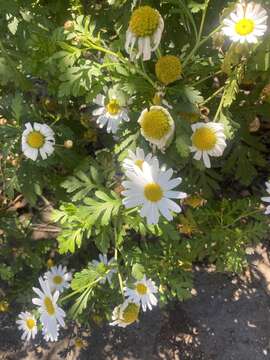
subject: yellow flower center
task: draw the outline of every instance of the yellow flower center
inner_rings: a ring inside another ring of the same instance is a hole
[[[253,32],[255,27],[255,24],[253,20],[252,19],[248,19],[244,18],[245,19],[242,19],[235,24],[235,30],[239,35],[244,36],[249,34]]]
[[[157,202],[161,200],[163,196],[163,191],[159,184],[152,182],[154,183],[149,183],[145,185],[144,190],[144,194],[147,199],[152,202]]]
[[[145,295],[147,292],[147,288],[144,284],[140,283],[136,285],[136,291],[141,295]]]
[[[139,167],[141,170],[144,162],[144,160],[138,159],[135,161],[135,165]]]
[[[194,146],[198,149],[202,151],[208,150],[212,150],[216,144],[217,140],[217,138],[213,130],[207,127],[203,127],[198,129],[194,132],[194,133],[192,137],[192,142]]]
[[[35,320],[31,318],[28,318],[26,321],[26,325],[29,330],[32,330],[33,328],[36,324]]]
[[[182,73],[182,66],[179,58],[175,56],[171,55],[167,55],[159,58],[155,66],[155,69],[156,75],[159,81],[166,85],[167,85],[174,82],[179,79]]]
[[[158,11],[149,6],[142,6],[138,8],[132,13],[132,14],[129,25],[131,31],[138,37],[144,37],[153,35],[156,30],[158,27],[160,19],[160,15]]]
[[[106,104],[106,109],[109,114],[112,115],[116,115],[118,114],[120,110],[120,106],[117,100],[116,99],[112,99],[112,101],[111,99],[107,105]]]
[[[59,285],[63,282],[63,280],[62,276],[58,275],[57,275],[55,276],[54,276],[53,280],[54,284]]]
[[[122,318],[121,320],[126,323],[129,324],[133,323],[134,322],[138,319],[139,311],[139,307],[138,305],[133,303],[129,303],[125,310],[123,312]]]
[[[168,133],[170,129],[170,125],[168,116],[161,110],[157,109],[152,109],[145,113],[141,122],[141,127],[144,131],[145,135],[151,138],[159,140],[161,139]]]
[[[27,138],[27,143],[28,143],[30,147],[38,149],[40,148],[44,145],[45,139],[44,135],[42,134],[38,131],[34,131],[30,133],[29,134]]]
[[[49,297],[45,297],[44,302],[45,307],[48,314],[50,315],[54,315],[55,313],[55,309],[51,299]]]

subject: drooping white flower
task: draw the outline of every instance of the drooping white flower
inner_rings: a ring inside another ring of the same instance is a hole
[[[150,166],[154,160],[157,160],[157,158],[150,153],[145,156],[144,150],[140,148],[136,148],[135,153],[133,151],[129,150],[128,149],[128,154],[129,156],[124,160],[123,165],[124,169],[127,171],[133,171],[135,166],[137,166],[142,169],[142,166],[144,162],[147,162]]]
[[[265,183],[266,187],[266,191],[269,195],[270,193],[270,183],[269,181]],[[261,200],[265,202],[270,203],[270,196],[266,196],[268,197],[262,197]],[[270,206],[269,204],[266,208],[265,213],[267,215],[269,215],[270,213]]]
[[[33,291],[40,297],[38,298],[33,298],[32,302],[39,307],[38,310],[40,314],[40,320],[42,324],[43,328],[43,333],[46,339],[53,341],[57,341],[58,337],[58,331],[59,325],[63,327],[65,326],[64,320],[65,312],[57,305],[57,301],[59,297],[59,291],[56,291],[52,294],[48,281],[44,281],[40,276],[39,281],[41,289],[33,287]]]
[[[93,264],[102,275],[104,272],[104,276],[100,281],[101,284],[105,284],[106,280],[111,284],[112,277],[117,271],[116,269],[111,266],[115,263],[116,263],[116,261],[114,257],[109,260],[108,259],[106,254],[99,254],[99,261],[97,260],[92,260],[92,266]]]
[[[135,282],[134,287],[135,288],[131,288],[125,287],[124,289],[124,293],[127,298],[131,301],[137,304],[141,304],[143,311],[146,311],[147,309],[152,310],[152,306],[156,306],[157,304],[157,299],[155,295],[154,294],[158,292],[158,290],[155,284],[151,279],[147,279],[145,275],[144,275],[143,279],[140,280]]]
[[[124,106],[124,103],[122,99],[117,97],[117,93],[111,92],[109,90],[107,96],[100,94],[95,98],[94,103],[100,106],[91,113],[95,116],[98,116],[97,121],[96,121],[100,128],[106,127],[108,133],[115,134],[118,130],[120,125],[123,121],[128,122],[129,120],[128,112]]]
[[[134,10],[131,16],[128,29],[126,35],[125,49],[130,56],[131,60],[142,57],[144,61],[151,59],[151,53],[155,51],[158,47],[160,43],[162,34],[164,29],[164,22],[159,12],[155,9],[149,6],[141,6]],[[138,47],[137,51],[134,51],[135,43],[138,42]]]
[[[69,288],[70,284],[70,279],[71,281],[72,276],[70,272],[67,272],[67,270],[66,266],[62,267],[62,265],[58,265],[60,266],[53,266],[50,270],[46,272],[44,276],[48,282],[51,290],[53,293],[56,289],[57,290],[61,293],[65,288]]]
[[[149,110],[147,109],[143,110],[138,120],[139,125],[140,124],[142,136],[148,141],[162,151],[164,151],[166,147],[168,147],[171,142],[174,135],[175,127],[174,121],[171,116],[167,109],[161,106],[151,106]]]
[[[43,160],[50,156],[54,151],[55,140],[53,131],[48,125],[34,122],[33,126],[29,123],[25,123],[25,129],[22,135],[22,150],[25,156],[33,160],[33,161],[37,160],[39,153]]]
[[[37,323],[35,318],[31,313],[27,312],[21,312],[19,315],[19,320],[18,320],[15,322],[19,325],[18,328],[23,331],[22,337],[21,335],[22,340],[27,340],[28,342],[31,338],[34,339],[37,333]]]
[[[141,169],[137,166],[132,173],[127,170],[126,174],[129,180],[122,183],[122,184],[125,189],[122,193],[125,197],[122,201],[126,208],[141,207],[140,214],[142,217],[146,217],[148,224],[158,224],[159,219],[161,213],[166,219],[170,221],[173,219],[172,212],[181,213],[181,207],[170,199],[182,199],[186,197],[186,193],[172,190],[180,184],[182,180],[179,176],[179,178],[171,179],[173,173],[172,169],[165,170],[160,168],[157,160],[150,165],[148,163],[144,162]]]
[[[233,42],[238,42],[242,43],[246,42],[251,43],[258,43],[258,38],[263,36],[267,29],[267,20],[268,16],[266,11],[261,5],[254,2],[242,2],[237,4],[235,10],[230,15],[230,17],[224,20],[224,25],[223,30],[224,34],[230,37]]]
[[[191,152],[195,152],[194,159],[199,160],[202,158],[204,163],[207,168],[211,167],[210,159],[209,156],[218,157],[222,156],[223,152],[226,147],[226,137],[224,133],[224,128],[223,124],[213,122],[205,123],[200,122],[195,124],[191,125],[192,131],[193,129],[193,134],[191,138],[192,142],[192,146],[190,148]]]
[[[140,305],[139,305],[128,300],[125,300],[124,303],[118,306],[113,310],[112,319],[113,321],[109,324],[112,326],[117,326],[125,328],[127,326],[133,323],[138,320],[139,313],[140,309]]]

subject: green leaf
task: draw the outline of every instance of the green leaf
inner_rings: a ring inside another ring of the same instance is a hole
[[[132,276],[137,280],[141,280],[143,277],[145,273],[145,271],[144,267],[140,264],[137,263],[132,266]]]
[[[110,196],[105,193],[101,191],[95,191],[95,195],[100,201],[93,199],[87,198],[83,201],[88,207],[91,218],[93,222],[97,221],[100,222],[101,226],[105,226],[109,224],[113,217],[117,216],[120,209],[121,203],[121,199],[113,192],[111,192]]]

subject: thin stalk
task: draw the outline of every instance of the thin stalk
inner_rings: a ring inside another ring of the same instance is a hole
[[[226,86],[223,86],[216,91],[209,97],[201,103],[200,104],[200,105],[204,105],[211,101],[214,97],[224,90],[224,87]]]
[[[118,257],[117,240],[118,223],[119,222],[115,221],[114,231],[115,245],[115,251],[114,256],[117,263]],[[120,272],[119,270],[119,266],[118,269],[118,279],[120,287],[121,292],[124,298],[124,296],[123,282],[122,277]]]
[[[231,223],[226,225],[227,226],[223,226],[223,228],[227,228],[233,225],[238,222],[244,218],[248,217],[255,214],[262,212],[262,209],[256,209],[258,210],[254,210],[248,213],[242,215],[237,218],[232,222]]]
[[[199,48],[206,42],[217,32],[222,28],[223,24],[220,24],[217,28],[212,31],[211,33],[201,40],[197,42],[194,47],[190,53],[183,62],[183,67],[185,67],[189,61],[196,53]]]
[[[209,79],[213,78],[213,77],[218,75],[222,73],[222,70],[217,71],[216,73],[209,75],[208,76],[201,79],[191,84],[195,87],[206,81]]]

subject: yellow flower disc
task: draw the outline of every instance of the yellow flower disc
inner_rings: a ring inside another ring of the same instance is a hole
[[[33,148],[39,149],[40,148],[44,145],[45,139],[44,135],[42,134],[38,131],[34,131],[30,133],[29,134],[27,137],[27,143]]]
[[[145,295],[147,292],[147,288],[144,284],[140,283],[139,282],[136,286],[136,288],[137,292],[141,295]]]
[[[255,25],[254,21],[251,19],[249,19],[243,18],[235,24],[235,30],[238,35],[244,36],[248,35],[254,31]]]
[[[145,185],[144,190],[144,194],[147,199],[152,202],[157,202],[161,200],[163,196],[163,191],[159,184],[152,182],[154,183],[149,183]],[[141,286],[145,286],[143,285],[141,284]]]
[[[44,302],[45,307],[48,314],[50,315],[54,315],[55,313],[55,309],[53,304],[50,298],[49,297],[45,297]]]
[[[138,159],[135,161],[135,165],[138,166],[142,171],[142,165],[143,167],[144,160]]]
[[[31,330],[36,324],[35,320],[31,318],[29,318],[26,320],[26,324],[29,330],[30,329]]]
[[[125,310],[123,312],[122,318],[123,322],[127,323],[128,324],[135,322],[138,318],[139,312],[139,307],[138,305],[133,303],[129,303]]]
[[[175,56],[171,55],[167,55],[159,58],[155,66],[155,69],[156,75],[159,81],[166,85],[170,84],[174,82],[180,78],[182,73],[182,66],[179,58]]]
[[[132,14],[129,25],[130,30],[138,37],[144,37],[153,35],[157,29],[159,24],[160,19],[160,15],[158,11],[149,6],[142,6],[138,8],[132,13]]]
[[[151,109],[144,114],[140,125],[146,136],[158,140],[162,139],[170,130],[171,126],[170,127],[169,119],[166,113],[163,111],[159,109]]]
[[[213,130],[207,127],[204,127],[197,129],[194,133],[192,137],[192,142],[194,146],[198,149],[202,151],[212,150],[215,146],[217,141],[217,138]]]
[[[106,109],[109,114],[112,115],[117,115],[120,111],[120,106],[117,100],[116,99],[112,99],[112,101],[111,99],[107,105],[106,104]]]
[[[57,275],[55,276],[54,276],[53,280],[54,284],[59,285],[63,282],[63,280],[62,276],[58,275]]]

